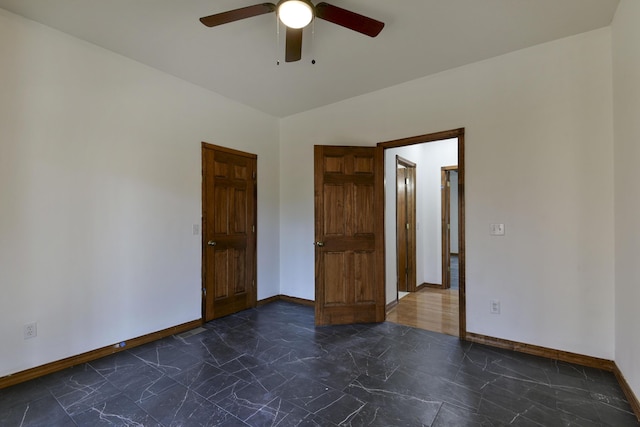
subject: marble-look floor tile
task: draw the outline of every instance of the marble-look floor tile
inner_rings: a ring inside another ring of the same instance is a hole
[[[129,351],[116,353],[90,362],[87,364],[92,367],[96,372],[100,373],[103,377],[108,378],[112,375],[124,370],[125,371],[140,368],[146,366],[146,363]]]
[[[368,402],[359,410],[352,414],[339,425],[351,427],[362,426],[378,427],[399,426],[431,426],[440,403],[431,405],[425,407],[419,404],[415,405],[408,404],[401,408],[404,405],[376,406]]]
[[[201,387],[203,383],[210,381],[211,379],[224,372],[223,370],[207,362],[199,362],[193,366],[173,376],[176,381],[188,388],[195,389]]]
[[[315,425],[310,423],[316,423],[323,426],[330,427],[332,424],[280,398],[275,398],[263,406],[245,420],[246,424],[253,426],[274,426],[283,427],[307,425]]]
[[[71,392],[60,396],[55,396],[60,404],[69,415],[75,415],[110,399],[122,393],[106,380],[105,380],[98,383],[78,388]]]
[[[600,370],[461,341],[454,337],[391,323],[315,327],[313,308],[284,302],[276,302],[209,322],[196,334],[169,337],[0,391],[0,425],[65,426],[123,425],[168,426],[322,426],[530,426],[640,426],[614,375]]]
[[[434,398],[421,393],[416,395],[408,389],[396,390],[392,388],[370,384],[366,386],[360,382],[364,377],[351,384],[346,391],[369,405],[362,414],[354,414],[353,419],[349,420],[352,424],[355,419],[363,421],[368,418],[372,423],[374,418],[377,419],[376,424],[382,420],[390,423],[389,425],[431,425],[442,404],[442,399]]]
[[[220,374],[207,380],[193,390],[205,398],[212,402],[218,403],[229,397],[234,395],[238,389],[245,388],[248,384],[247,382],[231,374],[223,373]]]
[[[101,403],[73,416],[73,419],[78,426],[114,426],[131,427],[135,426],[154,427],[162,427],[162,425],[125,395],[119,395],[109,400]]]
[[[39,378],[28,382],[19,384],[18,384],[8,388],[0,389],[0,408],[8,408],[19,404],[37,400],[51,395],[48,389],[43,383],[42,380]]]
[[[226,344],[223,339],[217,338],[212,339],[206,338],[201,341],[201,345],[206,352],[204,359],[217,366],[222,365],[242,355],[243,353]]]
[[[255,384],[265,390],[272,391],[285,383],[295,376],[295,374],[287,371],[279,371],[275,370],[270,367],[262,365],[251,367],[235,372],[233,375],[249,383]]]
[[[502,425],[495,420],[491,419],[485,415],[480,414],[475,411],[449,404],[445,402],[440,408],[431,426],[434,427],[470,426],[479,427],[490,427]]]
[[[161,345],[136,355],[148,365],[171,377],[179,376],[185,371],[202,361],[196,357],[183,351],[177,346],[172,343],[167,342],[165,345]]]
[[[145,363],[142,359],[127,353],[119,353],[116,358],[112,356],[90,364],[113,385],[125,395],[135,401],[141,401],[155,395],[177,383],[177,382],[161,371]]]
[[[62,396],[81,389],[89,387],[95,384],[104,382],[106,379],[88,364],[84,364],[70,368],[42,377],[42,384],[50,390],[52,394],[56,397]]]
[[[334,354],[333,360],[321,357],[310,357],[300,358],[294,361],[281,365],[281,370],[322,383],[323,384],[336,389],[341,389],[345,387],[359,375],[359,370],[353,367],[351,358],[347,351],[339,355]]]
[[[242,420],[245,421],[254,416],[258,413],[264,411],[271,407],[270,404],[278,399],[278,396],[272,391],[267,390],[256,384],[248,384],[243,387],[237,388],[233,393],[228,395],[217,404],[223,408],[232,413]]]
[[[232,423],[242,424],[242,422],[234,416],[217,405],[200,396],[200,395],[179,384],[178,384],[158,395],[145,400],[139,404],[145,411],[164,426],[191,426],[196,427],[205,426],[232,425]]]
[[[59,426],[75,426],[74,422],[55,399],[49,393],[48,395],[32,401],[18,403],[12,406],[0,405],[0,426],[42,427]]]

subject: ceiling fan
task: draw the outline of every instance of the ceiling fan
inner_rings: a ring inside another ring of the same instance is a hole
[[[201,22],[208,27],[212,27],[272,12],[276,12],[280,20],[286,27],[286,37],[285,62],[292,62],[300,60],[301,56],[303,28],[307,25],[316,17],[369,36],[376,37],[384,27],[384,23],[336,6],[331,5],[325,2],[321,2],[314,6],[309,0],[280,0],[276,5],[272,3],[263,3],[224,12],[200,18]]]

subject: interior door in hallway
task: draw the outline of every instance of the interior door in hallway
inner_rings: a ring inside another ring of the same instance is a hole
[[[417,287],[416,278],[416,164],[399,156],[396,156],[396,244],[397,286],[399,292],[415,292]]]
[[[203,143],[202,147],[203,177],[203,242],[203,320],[208,321],[256,306],[256,173],[257,155],[251,154]]]
[[[382,164],[382,150],[374,147],[355,147],[315,146],[314,156],[315,214],[315,281],[316,285],[315,318],[317,325],[344,324],[362,322],[382,322],[385,316],[383,235],[383,199],[378,200],[375,189],[382,184],[382,173],[376,174],[376,165]]]
[[[451,173],[457,173],[458,166],[446,166],[441,168],[441,208],[442,262],[442,288],[447,289],[451,287],[451,235],[452,225],[457,230],[457,224],[451,224],[451,209],[452,203],[458,204],[458,200],[451,200]],[[457,232],[455,234],[457,239]]]

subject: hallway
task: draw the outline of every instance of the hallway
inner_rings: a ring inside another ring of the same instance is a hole
[[[459,301],[457,289],[445,289],[424,288],[417,292],[410,293],[399,301],[397,305],[387,313],[386,321],[391,322],[454,336],[459,336],[459,329],[458,306]]]
[[[450,289],[423,288],[417,292],[407,294],[400,299],[398,304],[387,313],[386,320],[391,322],[455,336],[459,336],[459,260],[457,254],[452,254],[450,260]]]

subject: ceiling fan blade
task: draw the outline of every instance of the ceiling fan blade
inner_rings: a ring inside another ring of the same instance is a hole
[[[299,61],[301,58],[303,29],[295,29],[287,27],[286,32],[286,43],[285,62],[292,62]]]
[[[273,12],[276,10],[276,6],[271,3],[264,3],[255,5],[228,11],[200,18],[201,22],[208,27],[212,27],[240,20],[264,14]]]
[[[385,24],[384,23],[350,11],[329,4],[325,2],[320,2],[315,7],[315,16],[322,19],[375,38],[382,30]]]

